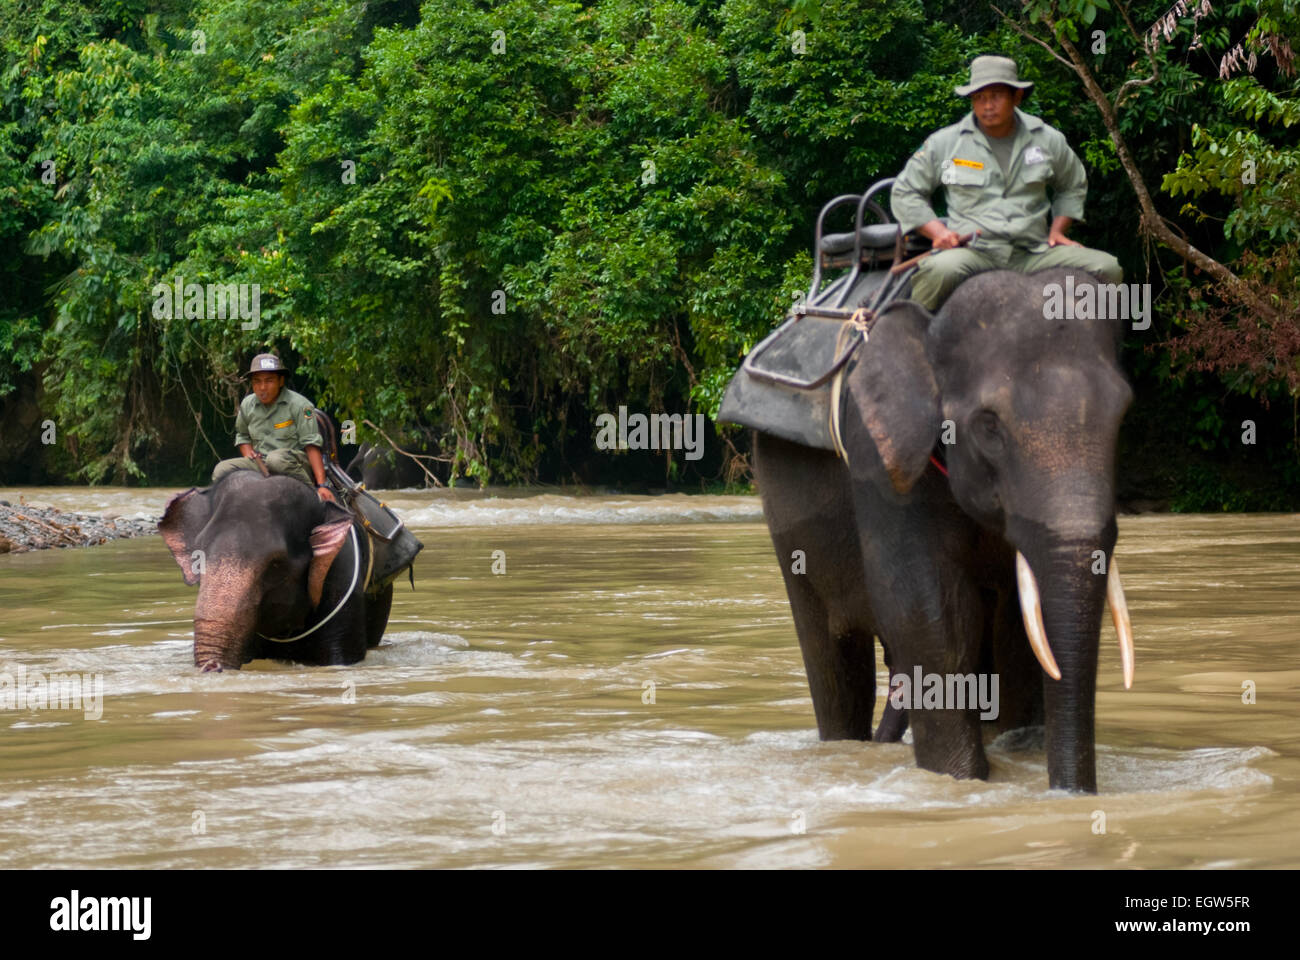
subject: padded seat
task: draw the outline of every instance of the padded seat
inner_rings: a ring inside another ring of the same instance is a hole
[[[896,223],[866,225],[861,229],[863,250],[890,250],[894,248],[898,227]],[[822,253],[828,255],[851,253],[854,247],[854,234],[850,232],[824,235],[821,242]]]

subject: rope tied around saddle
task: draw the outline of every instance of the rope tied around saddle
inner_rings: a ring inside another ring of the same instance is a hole
[[[840,406],[843,377],[848,368],[848,364],[844,363],[837,369],[831,382],[831,391],[829,407],[829,425],[831,437],[837,454],[848,466],[849,459],[841,438]],[[875,311],[866,307],[859,307],[841,326],[836,340],[835,355],[841,356],[846,340],[856,334],[861,334],[861,340],[854,348],[868,342],[871,325],[875,322],[877,315]]]

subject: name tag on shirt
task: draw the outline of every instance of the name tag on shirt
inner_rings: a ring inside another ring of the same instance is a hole
[[[955,165],[980,170],[984,169],[984,164],[981,162],[957,158],[953,158],[952,163]]]
[[[293,420],[292,419],[279,423],[275,424],[274,426],[277,430],[289,426],[293,424]]]
[[[1026,165],[1036,164],[1046,162],[1047,158],[1040,147],[1034,145],[1026,148],[1023,159]]]

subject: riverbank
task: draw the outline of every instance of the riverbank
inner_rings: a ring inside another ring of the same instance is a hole
[[[7,500],[0,500],[0,554],[26,552],[32,550],[78,546],[93,546],[117,539],[157,534],[157,519],[126,518],[112,509],[100,514],[61,511],[51,505],[38,501],[28,502],[22,497],[17,504]]]
[[[635,494],[609,490],[557,493],[554,488],[486,488],[429,490],[383,491],[382,496],[412,527],[489,526],[504,524],[600,524],[687,523],[701,521],[763,522],[757,495]],[[165,504],[181,488],[71,487],[0,488],[0,554],[58,547],[98,545],[115,539],[152,535]],[[1117,512],[1124,516],[1168,512],[1169,501],[1133,499],[1118,501]]]

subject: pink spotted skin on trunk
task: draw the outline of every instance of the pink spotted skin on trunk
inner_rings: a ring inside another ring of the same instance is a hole
[[[261,601],[260,588],[255,569],[247,563],[218,561],[210,564],[201,577],[195,613],[194,648],[195,662],[203,672],[220,671],[227,667],[238,670],[242,663],[244,647],[252,638],[257,610]]]

